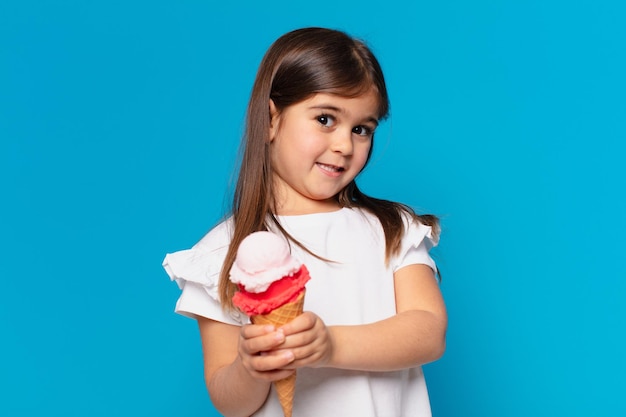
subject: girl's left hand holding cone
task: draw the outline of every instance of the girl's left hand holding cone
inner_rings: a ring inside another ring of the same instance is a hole
[[[330,362],[334,350],[334,346],[330,330],[325,324],[320,317],[311,312],[304,312],[289,323],[278,329],[283,331],[285,336],[285,342],[279,346],[278,351],[292,351],[294,356],[295,360],[282,369],[296,369],[302,367],[311,367],[316,368],[325,366]]]

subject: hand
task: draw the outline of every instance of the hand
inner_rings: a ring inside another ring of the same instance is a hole
[[[250,324],[241,327],[238,349],[238,353],[241,363],[247,371],[253,378],[268,381],[274,381],[286,378],[295,371],[292,370],[285,367],[294,360],[294,353],[290,350],[277,349],[285,342],[286,338],[283,330],[270,325],[258,325]]]
[[[281,369],[296,369],[302,367],[311,367],[315,368],[324,366],[329,362],[333,355],[334,347],[332,336],[328,328],[319,316],[311,312],[305,312],[289,323],[281,327],[278,331],[283,331],[285,336],[285,341],[276,350],[276,352],[292,352],[295,359]]]

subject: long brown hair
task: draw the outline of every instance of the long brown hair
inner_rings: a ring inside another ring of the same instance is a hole
[[[239,173],[233,198],[232,213],[234,228],[231,242],[220,274],[219,291],[222,306],[227,309],[233,309],[232,298],[237,288],[229,279],[229,271],[235,259],[240,242],[249,234],[256,231],[267,230],[270,224],[282,232],[294,243],[310,253],[308,249],[290,236],[281,226],[274,215],[273,198],[272,167],[270,157],[269,135],[271,118],[269,104],[271,99],[279,113],[289,106],[299,103],[317,93],[329,93],[354,98],[373,88],[378,94],[378,119],[387,118],[389,111],[389,102],[382,70],[375,56],[364,43],[340,31],[322,28],[304,28],[287,33],[275,41],[267,51],[259,67],[248,106]],[[438,220],[434,215],[418,216],[406,205],[370,197],[362,193],[354,180],[336,196],[341,207],[360,207],[369,211],[379,218],[385,234],[387,259],[398,252],[404,229],[402,214],[406,213],[438,232]]]

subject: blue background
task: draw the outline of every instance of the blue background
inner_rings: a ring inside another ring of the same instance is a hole
[[[442,217],[445,234],[434,254],[443,272],[442,288],[450,313],[447,353],[439,362],[425,366],[435,416],[625,416],[624,390],[625,248],[624,156],[626,103],[625,9],[619,1],[524,1],[316,2],[102,1],[26,1],[0,3],[0,143],[2,288],[0,292],[0,416],[208,416],[212,409],[204,388],[200,345],[195,322],[172,313],[178,290],[160,266],[164,253],[190,247],[219,219],[224,210],[248,96],[259,61],[272,40],[290,29],[312,25],[340,28],[366,40],[379,57],[387,77],[394,115],[379,131],[375,156],[360,181],[369,194],[405,202]]]

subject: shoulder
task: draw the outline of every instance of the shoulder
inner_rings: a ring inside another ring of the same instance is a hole
[[[381,219],[376,214],[362,207],[353,207],[348,209],[344,209],[343,211],[345,215],[351,222],[368,226],[383,234],[384,234]],[[400,226],[405,234],[412,227],[421,224],[416,216],[413,215],[410,211],[399,206],[397,209],[397,215],[387,219],[394,219],[393,222],[396,226]]]
[[[355,223],[359,223],[366,224],[370,226],[376,226],[380,225],[380,221],[376,215],[364,208],[360,207],[353,207],[349,208],[343,208],[342,212],[346,218]]]
[[[166,254],[163,264],[164,268],[171,280],[176,282],[182,292],[177,302],[175,311],[180,314],[195,318],[199,316],[230,324],[240,325],[248,319],[236,311],[228,312],[222,309],[219,294],[219,280],[224,260],[230,243],[233,223],[230,219],[218,224],[212,229],[199,241],[192,248]]]
[[[217,287],[222,264],[227,252],[229,246],[230,240],[231,221],[227,220],[219,224],[212,229],[197,243],[192,248],[166,254],[163,265],[170,278],[178,283],[179,287],[183,288],[185,283],[192,282],[213,288],[211,292],[217,294]]]
[[[349,210],[355,218],[360,218],[362,222],[367,222],[385,248],[386,241],[381,220],[393,223],[391,228],[397,228],[398,236],[398,249],[391,255],[390,264],[394,271],[406,265],[415,263],[429,265],[432,269],[436,271],[436,266],[433,260],[428,253],[438,242],[438,231],[433,229],[433,227],[422,222],[421,218],[417,215],[407,206],[400,204],[389,202],[388,209],[396,212],[382,219],[365,209],[361,208],[357,208]]]
[[[392,259],[391,263],[395,271],[404,266],[411,264],[424,264],[430,266],[436,274],[437,268],[433,259],[429,253],[432,248],[438,244],[438,233],[430,226],[420,222],[419,218],[408,212],[402,215],[404,228],[399,251],[396,256]]]
[[[192,248],[166,254],[163,265],[172,280],[176,280],[180,287],[183,288],[185,282],[192,282],[216,288],[218,283],[219,274],[224,259],[230,243],[232,221],[227,220],[222,222],[209,231],[202,239],[195,244]]]

